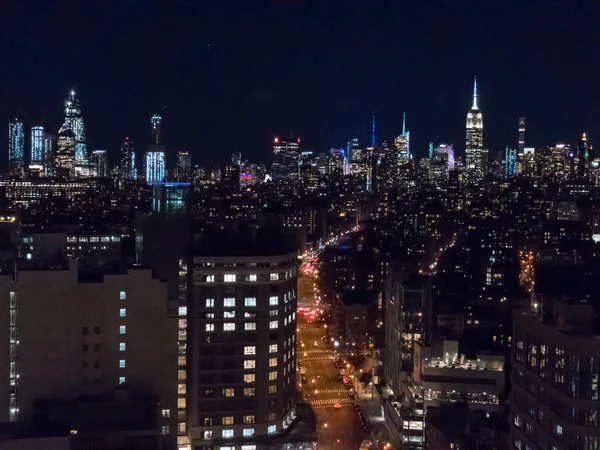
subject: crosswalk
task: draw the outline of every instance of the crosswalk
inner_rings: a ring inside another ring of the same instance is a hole
[[[312,395],[325,394],[338,394],[347,393],[347,389],[312,389],[308,392]]]
[[[329,361],[333,358],[326,356],[318,356],[312,357],[308,356],[300,359],[301,363],[308,362],[325,361]]]
[[[342,406],[354,404],[354,400],[352,400],[348,398],[342,398],[340,399],[308,399],[309,403],[313,406],[332,406],[336,403],[338,403]]]

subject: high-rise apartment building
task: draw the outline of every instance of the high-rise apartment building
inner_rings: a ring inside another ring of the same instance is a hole
[[[518,120],[518,146],[517,150],[519,155],[523,155],[524,154],[525,142],[526,122],[526,118],[521,116]]]
[[[600,447],[599,387],[600,367],[600,333],[597,320],[597,306],[594,299],[587,297],[567,297],[561,294],[554,297],[535,297],[529,311],[518,311],[514,313],[511,409],[510,424],[511,446],[517,449],[587,450]],[[576,283],[572,277],[564,277],[565,284]]]
[[[469,181],[476,181],[481,180],[484,176],[487,163],[487,153],[483,147],[483,122],[482,113],[479,109],[477,103],[477,85],[476,78],[474,82],[473,103],[471,110],[467,113],[466,130],[466,170]]]
[[[106,425],[105,418],[95,417],[96,422],[79,428],[77,424],[82,416],[93,417],[99,410],[99,405],[110,401],[112,394],[125,388],[135,393],[138,398],[151,398],[150,422],[155,429],[139,432],[130,420],[119,423],[119,442],[126,448],[174,448],[177,434],[177,317],[168,317],[166,284],[153,277],[152,270],[139,268],[129,270],[104,272],[85,268],[72,261],[69,268],[49,269],[40,266],[18,269],[16,274],[0,276],[0,294],[5,301],[0,302],[0,327],[2,334],[0,341],[0,422],[18,422],[25,429],[41,417],[61,422],[61,427],[70,426],[72,438],[93,441],[101,448],[100,441],[113,439],[100,432],[91,437],[85,433]],[[115,406],[109,416],[119,417],[130,403],[123,401]],[[137,446],[143,441],[154,440],[158,447]],[[139,414],[135,419],[141,424],[149,417]],[[135,410],[125,410],[125,414],[134,414]]]
[[[65,110],[65,125],[73,131],[75,142],[75,157],[76,173],[79,174],[85,172],[88,162],[88,158],[85,127],[79,100],[77,97],[73,89],[65,100],[64,104]]]
[[[30,147],[31,151],[30,156],[30,164],[36,166],[42,165],[43,158],[44,140],[44,126],[35,126],[31,128],[31,138]]]
[[[125,137],[121,144],[121,157],[119,165],[119,178],[122,180],[133,180],[137,178],[137,172],[135,164],[135,156],[134,145],[133,140],[128,137]]]
[[[12,175],[22,175],[24,167],[24,134],[23,123],[17,119],[9,124],[9,150],[8,154],[9,162],[9,173]]]
[[[189,434],[194,448],[223,448],[236,445],[253,447],[257,439],[280,436],[293,422],[296,416],[296,362],[297,253],[293,250],[285,251],[291,244],[272,235],[266,236],[259,233],[252,236],[234,235],[236,239],[207,237],[193,260],[193,290],[188,298],[188,416]]]

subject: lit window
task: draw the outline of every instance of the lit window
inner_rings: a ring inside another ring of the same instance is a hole
[[[255,374],[244,374],[244,382],[247,383],[251,383],[255,382]]]
[[[205,281],[208,282],[214,282],[215,280],[215,276],[213,275],[208,275],[205,277]]]
[[[254,346],[247,346],[245,347],[244,348],[244,355],[255,355],[256,353],[256,347]]]
[[[256,329],[256,323],[254,322],[247,322],[249,323],[245,323],[245,330],[248,331],[255,331]]]
[[[126,298],[126,292],[124,291],[120,291],[120,300],[125,300]]]
[[[211,324],[206,324],[205,327],[205,331],[214,331],[215,328],[214,324],[210,323]]]
[[[269,327],[270,329],[274,329],[278,328],[278,321],[276,320],[274,321],[270,321]]]
[[[203,439],[212,439],[213,435],[213,431],[209,430],[203,432]]]
[[[279,297],[277,296],[270,296],[269,302],[270,306],[277,306],[279,302]]]
[[[255,360],[245,360],[244,363],[244,369],[254,369],[256,368],[256,364]]]
[[[269,394],[276,394],[277,392],[277,385],[270,385],[268,390]]]
[[[255,416],[253,415],[247,415],[243,416],[243,423],[246,424],[254,424],[255,422]]]
[[[226,307],[235,307],[235,298],[224,298],[223,302],[223,306]]]
[[[222,418],[222,425],[233,425],[234,423],[234,417],[232,416],[225,416],[223,417]]]
[[[126,308],[120,308],[119,314],[120,312],[120,317],[125,317],[126,315]]]
[[[227,430],[222,430],[222,437],[225,438],[232,438],[234,435],[234,430],[232,429],[225,429]]]
[[[126,343],[122,342],[120,343],[119,344],[119,351],[125,351],[126,349]]]
[[[182,397],[180,398],[178,398],[178,409],[185,409],[186,407],[186,398]]]
[[[119,327],[119,334],[126,334],[126,326],[123,325]]]
[[[244,388],[244,396],[255,396],[255,388]]]
[[[126,363],[124,359],[123,359],[119,361],[119,368],[124,368],[126,367]]]
[[[126,378],[124,377],[119,377],[119,384],[124,384],[126,382]]]
[[[556,435],[558,436],[562,436],[563,432],[563,430],[562,426],[557,424],[555,428]]]
[[[225,274],[224,277],[224,282],[235,282],[236,280],[236,275],[234,274]]]
[[[234,395],[234,389],[232,388],[226,388],[222,389],[222,395],[225,397],[233,397]]]
[[[180,306],[178,309],[179,316],[186,316],[187,314],[187,306]]]
[[[235,329],[235,323],[224,323],[223,327],[223,331],[234,331]]]
[[[243,429],[243,436],[247,436],[248,437],[250,436],[254,436],[254,428],[247,428]]]
[[[163,425],[161,428],[161,433],[162,435],[166,435],[170,434],[170,430],[168,425]]]
[[[278,314],[278,310],[276,309],[272,310],[270,310],[270,316],[277,316]]]
[[[245,298],[244,305],[247,307],[256,307],[257,303],[257,302],[256,298]]]
[[[208,308],[213,308],[214,306],[214,299],[210,298],[212,299],[207,298],[205,301],[205,307]]]
[[[277,430],[277,428],[275,424],[274,425],[270,425],[268,428],[268,433],[271,434],[276,432]]]
[[[226,318],[234,318],[235,316],[235,311],[225,311],[223,317]]]
[[[269,353],[276,353],[277,351],[277,344],[271,344],[269,347]]]
[[[161,412],[161,416],[164,418],[170,418],[170,410],[168,409],[162,409]]]
[[[271,273],[270,275],[270,279],[271,281],[275,281],[279,280],[279,274],[277,273]]]
[[[271,371],[273,372],[269,372],[269,381],[273,381],[277,379],[277,371]]]
[[[270,358],[269,361],[269,367],[273,367],[277,366],[277,358]]]
[[[252,282],[256,282],[257,280],[257,275],[255,274],[251,274],[247,275],[247,281]]]

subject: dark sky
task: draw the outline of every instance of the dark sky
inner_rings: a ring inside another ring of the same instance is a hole
[[[235,150],[250,158],[268,161],[272,136],[293,133],[300,136],[307,147],[318,152],[333,146],[342,146],[355,133],[363,142],[369,139],[371,115],[377,114],[378,138],[393,136],[401,131],[402,112],[406,110],[412,152],[423,157],[429,140],[450,142],[463,152],[465,115],[470,106],[473,75],[477,76],[484,121],[484,144],[494,151],[516,143],[517,117],[527,116],[527,145],[545,145],[561,140],[576,142],[581,132],[588,131],[591,142],[600,145],[600,4],[596,1],[514,0],[479,1],[461,0],[319,0],[186,0],[80,0],[74,1],[0,0],[0,124],[19,114],[28,127],[42,120],[52,132],[62,124],[62,99],[74,85],[82,101],[90,148],[105,148],[116,157],[121,137],[132,136],[139,145],[148,143],[151,113],[160,112],[164,119],[163,133],[170,153],[180,149],[192,151],[195,163],[223,162]],[[6,125],[0,126],[0,142],[7,142]]]

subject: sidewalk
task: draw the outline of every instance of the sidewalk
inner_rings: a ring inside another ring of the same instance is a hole
[[[384,449],[385,444],[391,441],[391,434],[386,425],[383,412],[383,405],[381,396],[377,389],[377,386],[367,386],[367,389],[360,389],[357,393],[357,402],[360,406],[371,427],[371,437],[376,448],[380,450]],[[396,450],[395,446],[385,447],[385,450]]]

